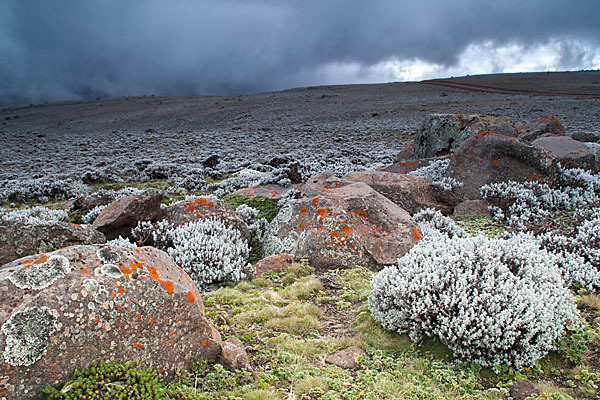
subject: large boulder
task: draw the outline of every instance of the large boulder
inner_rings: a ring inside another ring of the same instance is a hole
[[[537,118],[525,124],[517,126],[517,130],[519,138],[529,141],[532,141],[545,134],[556,134],[561,135],[565,133],[565,129],[554,115],[546,115]]]
[[[480,187],[486,184],[510,181],[522,182],[530,180],[534,180],[551,185],[555,179],[558,169],[556,160],[550,153],[521,140],[514,138],[485,132],[467,139],[455,153],[447,169],[447,175],[464,184],[456,190],[463,200],[470,200],[481,199]]]
[[[415,136],[413,158],[428,158],[442,156],[451,153],[461,145],[464,140],[480,132],[485,131],[507,136],[516,136],[517,132],[515,127],[512,121],[483,115],[436,114],[427,117]]]
[[[415,223],[407,212],[363,182],[335,186],[335,182],[326,182],[334,185],[313,195],[288,202],[271,223],[266,234],[263,250],[265,256],[283,253],[291,253],[297,258],[308,256],[312,266],[320,270],[348,267],[360,265],[376,270],[393,263],[415,245],[420,238],[420,234]],[[308,186],[309,193],[314,193],[317,189],[315,182]]]
[[[0,265],[22,257],[29,254],[43,253],[53,251],[60,248],[76,245],[85,244],[99,244],[107,242],[105,236],[100,232],[87,225],[81,225],[64,222],[51,222],[34,224],[15,221],[1,221],[0,226]]]
[[[446,214],[452,211],[453,205],[441,203],[437,192],[432,186],[432,179],[420,176],[409,176],[402,174],[379,171],[366,171],[357,173],[349,174],[344,177],[348,181],[365,183],[389,199],[412,215],[420,211],[425,208],[435,208]]]
[[[205,318],[201,296],[196,286],[187,276],[165,253],[153,248],[122,248],[97,245],[93,246],[76,246],[46,254],[32,256],[11,262],[0,269],[0,353],[4,367],[2,386],[7,398],[22,399],[42,399],[41,389],[46,385],[60,387],[77,367],[85,368],[98,359],[123,363],[133,361],[141,368],[153,367],[162,376],[172,376],[176,369],[186,368],[196,357],[217,358],[221,352],[221,337]]]
[[[132,228],[136,226],[139,221],[153,221],[158,219],[161,215],[161,203],[163,196],[163,192],[156,189],[148,189],[140,193],[125,197],[115,201],[102,210],[93,223],[94,228],[104,233],[107,239],[111,240],[120,236],[127,237],[130,233]]]
[[[573,168],[579,168],[596,172],[600,171],[600,149],[596,148],[567,136],[549,136],[538,138],[532,142],[533,145],[549,152],[559,161],[562,166]]]
[[[217,218],[224,222],[225,225],[230,226],[240,231],[243,239],[247,241],[250,240],[250,234],[247,226],[242,217],[237,213],[223,201],[215,198],[210,198],[199,197],[191,200],[174,204],[168,207],[164,210],[163,217],[175,226],[180,225],[206,218]]]

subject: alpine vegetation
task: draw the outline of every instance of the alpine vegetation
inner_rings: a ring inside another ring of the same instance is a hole
[[[431,208],[427,208],[413,215],[413,219],[419,226],[425,240],[433,240],[434,237],[440,236],[444,236],[450,239],[455,238],[453,237],[462,238],[469,237],[469,234],[449,218],[444,216],[440,211]]]
[[[15,222],[36,225],[51,224],[57,222],[63,222],[67,220],[68,216],[67,212],[63,210],[54,210],[39,206],[37,206],[32,208],[19,210],[10,211],[0,208],[0,222]]]
[[[241,204],[235,209],[236,213],[240,215],[243,219],[247,226],[252,238],[258,242],[262,244],[265,233],[269,226],[269,223],[266,218],[257,218],[260,212],[258,209],[251,207],[246,204]]]
[[[407,176],[420,176],[427,177],[433,180],[432,185],[436,190],[444,192],[451,191],[455,188],[463,187],[463,183],[456,180],[456,179],[446,176],[446,170],[451,160],[445,159],[437,160],[430,161],[428,165],[417,169],[408,173]]]
[[[0,182],[0,203],[5,201],[25,203],[29,201],[33,201],[41,203],[45,203],[51,200],[63,200],[71,198],[83,196],[89,194],[89,188],[83,183],[69,179],[64,180],[60,179],[36,178],[38,179],[16,179]]]
[[[420,216],[423,239],[394,265],[385,268],[371,280],[372,292],[368,301],[370,313],[384,328],[407,334],[412,340],[417,342],[429,337],[437,337],[452,350],[456,356],[488,366],[503,364],[511,364],[518,368],[531,365],[554,348],[553,343],[560,338],[567,323],[579,321],[575,303],[570,291],[566,288],[556,263],[556,256],[539,247],[539,243],[530,235],[518,234],[506,239],[489,239],[483,235],[465,237],[447,223],[443,223],[432,211]],[[437,226],[441,227],[438,234],[431,234]]]
[[[242,238],[239,231],[224,224],[221,220],[212,218],[204,219],[179,226],[169,232],[173,242],[173,247],[167,249],[167,252],[180,267],[201,287],[221,283],[237,283],[251,274],[251,266],[246,261],[249,255],[249,249],[247,241]]]

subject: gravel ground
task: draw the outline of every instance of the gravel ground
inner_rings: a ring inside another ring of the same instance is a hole
[[[232,97],[133,97],[4,107],[0,111],[0,181],[41,177],[81,177],[86,173],[131,179],[150,178],[163,162],[179,174],[186,168],[202,168],[202,161],[217,154],[222,162],[209,172],[225,173],[268,164],[274,157],[285,158],[284,166],[297,161],[304,179],[325,169],[334,169],[338,174],[387,165],[416,131],[428,113],[478,113],[507,118],[518,124],[546,114],[555,114],[568,131],[600,131],[600,100],[589,99],[484,93],[415,83],[391,83],[389,84],[313,87],[270,93]],[[483,77],[470,77],[472,83],[491,86],[526,87],[530,90],[576,91],[598,87],[599,72],[490,75],[487,82]],[[569,80],[573,82],[573,88],[567,88]]]

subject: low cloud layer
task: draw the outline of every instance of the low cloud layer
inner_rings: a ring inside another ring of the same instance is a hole
[[[0,104],[130,95],[240,94],[321,84],[414,80],[453,75],[510,71],[555,70],[600,68],[600,3],[596,0],[533,0],[529,1],[423,0],[415,4],[390,0],[367,2],[360,0],[299,1],[273,0],[127,0],[83,1],[79,0],[35,1],[6,0],[0,3]]]

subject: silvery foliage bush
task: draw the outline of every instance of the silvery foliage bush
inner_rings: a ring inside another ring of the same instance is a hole
[[[270,184],[277,184],[284,187],[289,186],[291,182],[288,177],[290,170],[289,168],[276,168],[265,166],[261,169],[270,169],[267,171],[261,171],[250,169],[245,169],[238,172],[232,177],[208,186],[208,190],[213,191],[217,197],[221,197],[227,194],[232,193],[238,190],[258,186],[262,186]]]
[[[146,221],[138,221],[138,225],[131,230],[131,237],[137,246],[152,246],[164,251],[173,246],[173,242],[172,233],[174,228],[172,223],[165,219],[156,222]]]
[[[83,183],[69,179],[38,178],[36,179],[18,179],[8,180],[0,183],[0,201],[7,201],[24,203],[30,201],[45,203],[51,200],[63,200],[83,196],[89,194],[89,188]]]
[[[106,205],[100,205],[93,208],[84,215],[82,216],[82,220],[87,224],[92,224],[101,212],[103,210],[108,206]]]
[[[245,204],[241,204],[235,209],[236,213],[240,215],[248,227],[248,229],[252,237],[256,239],[259,243],[263,243],[264,236],[269,225],[269,222],[264,218],[256,219],[260,211],[256,209]]]
[[[533,225],[540,224],[552,217],[554,211],[592,206],[600,203],[600,175],[579,169],[564,169],[561,166],[556,187],[552,187],[534,181],[521,183],[512,181],[483,185],[480,189],[483,198],[487,199],[492,204],[490,210],[497,221],[505,223],[520,230],[527,230]]]
[[[214,284],[223,283],[238,282],[251,274],[251,267],[246,261],[249,255],[249,249],[247,241],[243,239],[239,231],[226,225],[219,219],[210,218],[197,221],[176,227],[169,233],[173,242],[173,247],[167,249],[167,252],[173,259],[199,286],[204,287]]]
[[[426,208],[413,215],[413,219],[418,225],[423,237],[431,239],[440,235],[443,235],[451,239],[454,238],[462,238],[469,237],[470,235],[450,219],[442,215],[442,213],[437,210],[430,208]]]
[[[178,187],[183,188],[189,191],[202,191],[206,189],[208,183],[204,180],[205,172],[203,168],[193,167],[195,168],[189,168],[183,171],[177,171],[177,173],[169,176],[167,181],[170,185]]]
[[[463,183],[458,181],[453,178],[446,176],[446,171],[450,162],[447,158],[442,160],[436,160],[430,161],[428,165],[417,169],[408,173],[407,176],[420,176],[427,177],[433,180],[432,185],[434,188],[440,191],[450,191],[455,188],[462,187]]]
[[[565,280],[568,284],[576,283],[591,292],[596,293],[600,292],[600,207],[577,211],[572,219],[575,223],[575,231],[569,236],[552,232],[546,232],[539,235],[538,239],[543,247],[552,252],[563,257],[565,262],[559,264]]]
[[[290,201],[294,199],[300,198],[302,194],[301,190],[300,190],[296,188],[292,188],[289,190],[284,194],[282,196],[278,201],[276,206],[280,209],[284,206]]]
[[[122,248],[133,248],[138,247],[128,239],[127,238],[123,238],[120,236],[117,238],[106,242],[107,245]]]
[[[560,338],[567,323],[579,321],[574,299],[564,283],[555,261],[557,256],[539,247],[539,243],[531,235],[519,234],[506,239],[490,239],[482,235],[464,237],[451,227],[452,222],[441,223],[430,216],[421,222],[422,240],[394,265],[386,267],[371,280],[372,292],[367,303],[372,316],[387,329],[407,334],[414,341],[418,342],[430,337],[437,337],[452,350],[456,356],[487,366],[509,364],[519,367],[531,365],[554,348],[553,343]],[[437,225],[442,225],[442,230],[431,236],[430,230]]]
[[[3,222],[20,223],[36,225],[51,224],[57,222],[63,222],[67,220],[68,216],[67,212],[63,210],[54,210],[39,206],[32,208],[10,211],[0,208],[0,221]]]

